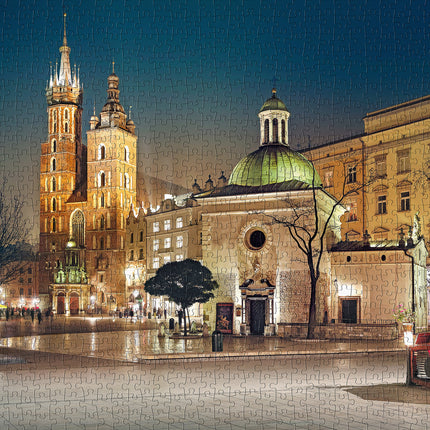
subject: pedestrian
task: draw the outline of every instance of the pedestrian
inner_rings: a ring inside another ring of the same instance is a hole
[[[167,310],[165,307],[164,312],[164,319],[167,319]]]
[[[39,324],[41,324],[42,320],[42,314],[40,310],[39,310],[37,315]]]
[[[30,313],[32,322],[34,322],[35,314],[34,308],[32,308]]]
[[[181,308],[178,312],[179,327],[180,327],[181,329],[182,325],[183,312]]]
[[[9,306],[6,310],[6,321],[10,320],[9,319]]]

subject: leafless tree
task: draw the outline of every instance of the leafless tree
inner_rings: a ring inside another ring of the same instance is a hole
[[[23,206],[23,202],[17,197],[9,197],[6,188],[6,180],[4,180],[0,189],[0,284],[9,282],[17,278],[29,261],[35,257],[29,245],[25,243],[30,230],[30,226],[28,221],[24,219],[22,210]]]
[[[349,197],[354,195],[369,184],[373,179],[365,184],[354,182],[349,184],[347,175],[343,182],[342,191],[338,199],[327,193],[317,182],[316,172],[314,168],[312,184],[310,191],[311,196],[308,202],[301,200],[298,201],[292,196],[284,201],[289,210],[289,214],[285,216],[281,216],[266,214],[265,215],[271,218],[271,224],[279,224],[287,228],[294,242],[303,255],[309,270],[310,278],[310,286],[311,290],[309,308],[307,338],[312,340],[315,336],[315,328],[317,324],[316,318],[317,284],[321,274],[320,267],[323,255],[326,250],[325,241],[330,226],[337,211],[344,206],[345,201]],[[322,209],[319,203],[319,193],[324,193],[330,202],[325,214],[322,213]]]

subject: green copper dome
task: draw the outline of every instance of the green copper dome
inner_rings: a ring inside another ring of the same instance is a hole
[[[276,97],[276,91],[274,88],[272,91],[272,97],[267,100],[266,101],[261,108],[259,112],[262,112],[268,110],[275,110],[288,111],[285,105],[281,100]]]
[[[264,145],[244,158],[237,164],[229,178],[229,185],[252,186],[262,186],[272,184],[277,184],[293,180],[301,182],[308,185],[317,187],[322,185],[320,177],[312,165],[304,156],[284,145]]]

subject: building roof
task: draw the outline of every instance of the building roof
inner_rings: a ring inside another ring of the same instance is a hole
[[[319,176],[312,164],[301,154],[284,145],[278,145],[262,145],[255,151],[243,158],[236,166],[230,176],[228,184],[247,187],[259,187],[293,181],[301,182],[309,186],[313,186],[317,187],[321,186],[321,181]]]
[[[305,183],[301,181],[293,180],[274,184],[270,184],[259,186],[226,185],[227,186],[204,192],[194,195],[194,196],[198,198],[223,196],[244,195],[253,194],[270,193],[311,189],[311,185]]]
[[[272,97],[266,100],[259,112],[261,112],[269,110],[277,110],[288,111],[285,105],[280,99],[276,97],[276,91],[274,88],[272,91]]]

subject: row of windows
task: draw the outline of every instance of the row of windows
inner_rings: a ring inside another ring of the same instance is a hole
[[[166,237],[163,242],[164,246],[163,250],[164,249],[170,249],[172,245],[172,241],[171,237]],[[176,239],[176,248],[182,248],[184,244],[184,241],[183,236],[177,236]],[[160,248],[160,240],[158,239],[154,239],[152,245],[153,251],[158,251]]]
[[[143,242],[144,240],[144,233],[145,232],[141,231],[139,233],[139,242]],[[134,233],[130,233],[130,243],[134,243]]]
[[[400,174],[410,172],[411,168],[410,163],[410,150],[403,150],[397,152],[397,173]],[[370,173],[379,177],[383,177],[387,175],[387,170],[386,155],[380,155],[375,158],[375,164]],[[348,166],[346,169],[346,181],[348,184],[357,183],[357,166]],[[328,170],[324,172],[324,187],[333,187],[333,170]]]
[[[160,257],[154,257],[152,263],[152,268],[154,269],[156,269],[160,268]],[[166,264],[171,262],[171,258],[170,255],[167,255],[163,257],[162,263],[165,264]],[[175,260],[178,261],[183,261],[184,259],[184,255],[182,254],[178,254],[175,256]]]
[[[164,231],[168,231],[171,230],[171,221],[170,219],[166,219],[165,221],[164,219]],[[183,219],[182,217],[178,217],[177,219],[176,217],[176,224],[175,222],[176,228],[182,228],[183,226]],[[160,221],[159,223],[158,221],[153,223],[153,232],[155,233],[160,231]]]
[[[399,204],[398,211],[408,211],[411,209],[410,202],[410,191],[402,191],[399,196]],[[380,215],[383,214],[387,214],[387,195],[378,195],[376,203],[376,213]],[[357,203],[355,201],[348,203],[348,221],[358,221],[357,210]]]
[[[97,159],[100,160],[105,160],[106,158],[106,148],[104,144],[100,144],[98,147],[97,154]],[[128,147],[126,146],[124,147],[123,158],[125,162],[129,162],[130,160],[130,152]]]
[[[105,187],[106,185],[110,186],[111,184],[111,172],[108,172],[107,178],[104,171],[101,171],[96,175],[95,180],[95,185],[99,187]],[[122,174],[124,175],[120,175],[120,186],[125,188],[129,190],[132,189],[132,177],[130,176],[126,173]]]
[[[272,138],[271,142],[276,143],[280,142],[279,141],[278,120],[278,119],[274,118],[272,121]],[[270,141],[270,123],[269,119],[266,119],[264,123],[264,143],[269,143]],[[286,124],[284,119],[282,120],[281,121],[281,134],[280,138],[282,143],[286,143]]]
[[[61,176],[58,176],[58,180],[54,177],[53,177],[49,180],[47,177],[45,180],[45,191],[52,191],[50,192],[60,191],[61,189]]]
[[[140,260],[144,260],[144,249],[140,248],[142,249],[139,249],[138,259]],[[129,256],[129,260],[132,261],[134,260],[134,250],[131,250]]]
[[[408,191],[404,191],[400,193],[399,210],[400,211],[409,211],[410,209],[410,192]],[[386,214],[387,212],[387,196],[385,195],[380,195],[379,197],[378,195],[377,206],[377,214]]]
[[[53,109],[51,112],[51,133],[58,133],[58,125],[59,123],[58,118],[58,114],[57,109]],[[65,107],[64,112],[63,125],[64,133],[69,133],[70,129],[70,117],[69,110]],[[56,152],[56,148],[54,151],[51,147],[52,152]]]
[[[93,241],[92,246],[93,249],[98,249],[102,250],[111,248],[111,236],[107,234],[106,238],[102,237],[98,239],[95,237],[93,237]],[[120,249],[124,249],[124,239],[121,235],[120,240]]]

